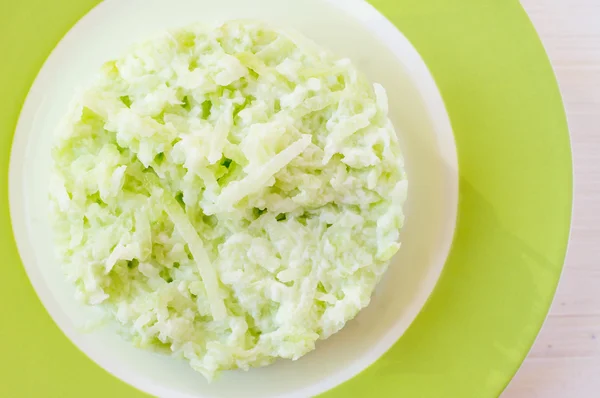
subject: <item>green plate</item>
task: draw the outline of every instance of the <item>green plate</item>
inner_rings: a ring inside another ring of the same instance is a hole
[[[525,357],[546,315],[560,275],[568,240],[572,198],[572,171],[568,129],[557,84],[542,45],[517,0],[372,0],[372,4],[400,28],[421,54],[437,81],[452,121],[458,151],[460,175],[459,217],[453,247],[436,289],[414,323],[392,349],[360,375],[322,395],[327,398],[360,397],[376,392],[380,397],[459,398],[498,396]],[[0,89],[0,129],[2,173],[0,184],[0,251],[3,255],[3,277],[0,295],[2,322],[0,329],[0,397],[135,397],[143,395],[105,372],[75,348],[50,319],[30,286],[16,250],[9,219],[7,183],[10,147],[19,111],[34,77],[49,53],[65,32],[98,1],[94,0],[27,0],[0,4]]]

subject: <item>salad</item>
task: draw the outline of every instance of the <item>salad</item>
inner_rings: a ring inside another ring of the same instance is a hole
[[[117,60],[106,63],[92,84],[76,96],[52,147],[51,214],[56,251],[79,300],[102,309],[135,345],[184,358],[209,380],[223,370],[264,366],[280,358],[297,359],[314,349],[316,342],[337,332],[365,306],[398,248],[407,184],[399,142],[388,116],[388,102],[384,88],[367,80],[348,59],[339,58],[301,36],[257,21],[233,21],[213,26],[196,25],[165,33],[136,46]]]

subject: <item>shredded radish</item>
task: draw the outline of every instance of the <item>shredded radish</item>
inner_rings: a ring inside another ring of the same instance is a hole
[[[381,85],[372,85],[347,59],[339,59],[298,35],[253,21],[233,22],[215,26],[193,26],[164,34],[134,47],[119,59],[106,63],[97,79],[75,99],[53,146],[53,170],[50,182],[52,219],[57,250],[68,278],[75,283],[76,295],[88,304],[103,309],[135,345],[181,357],[210,380],[222,370],[263,366],[279,358],[297,359],[314,349],[316,341],[333,335],[368,304],[372,293],[398,248],[407,188],[400,147],[388,115],[387,95]]]

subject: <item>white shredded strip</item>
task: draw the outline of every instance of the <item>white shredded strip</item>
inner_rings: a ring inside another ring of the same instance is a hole
[[[217,203],[221,211],[226,211],[246,196],[259,191],[265,186],[270,178],[303,152],[311,143],[311,135],[303,135],[301,138],[276,155],[250,175],[239,181],[234,182],[225,187],[215,202]]]
[[[207,293],[213,317],[217,321],[223,320],[227,315],[227,311],[222,298],[219,295],[219,282],[218,277],[211,263],[202,241],[180,205],[167,193],[163,192],[162,197],[165,209],[178,232],[187,244],[196,263]]]

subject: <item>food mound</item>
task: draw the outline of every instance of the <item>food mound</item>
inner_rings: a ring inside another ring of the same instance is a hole
[[[164,34],[135,47],[120,59],[106,63],[97,79],[75,99],[54,143],[51,185],[51,217],[59,259],[80,300],[102,309],[135,345],[182,357],[210,380],[221,370],[268,365],[278,358],[297,359],[314,349],[316,341],[333,335],[369,303],[370,296],[398,248],[407,184],[397,137],[388,116],[388,102],[384,88],[372,84],[346,59],[339,59],[303,37],[253,21],[234,21],[215,26],[193,26]]]

